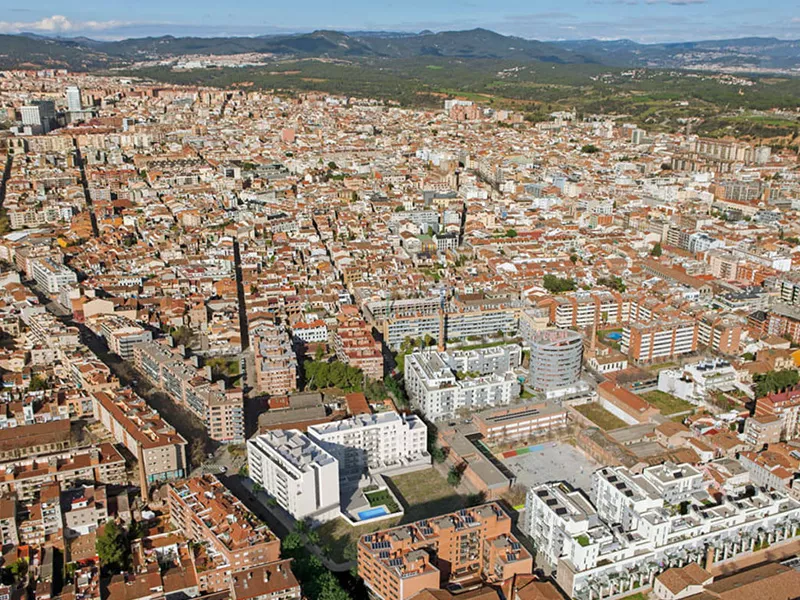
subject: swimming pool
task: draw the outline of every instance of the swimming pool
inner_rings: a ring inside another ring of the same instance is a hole
[[[618,332],[611,332],[606,335],[607,338],[616,341],[618,341],[622,339],[622,334]]]
[[[390,514],[389,513],[385,506],[380,506],[358,512],[359,520],[363,521],[383,516]]]

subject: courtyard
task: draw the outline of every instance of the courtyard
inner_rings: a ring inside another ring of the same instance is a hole
[[[526,487],[534,486],[547,482],[564,480],[588,493],[590,485],[590,475],[601,466],[572,445],[556,442],[548,442],[535,446],[529,451],[510,458],[502,458],[503,462],[517,478],[516,484]]]

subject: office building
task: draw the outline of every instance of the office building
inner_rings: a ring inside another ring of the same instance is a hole
[[[339,480],[338,464],[335,458],[304,434],[296,430],[274,430],[254,437],[247,441],[249,477],[275,499],[279,505],[297,520],[309,518],[319,523],[338,517],[340,513]]]
[[[351,418],[308,427],[308,436],[317,444],[337,460],[340,479],[358,480],[365,473],[383,473],[401,469],[405,471],[415,468],[428,468],[431,463],[431,458],[427,451],[427,425],[416,415],[403,415],[393,412],[359,415]]]
[[[76,86],[69,86],[66,90],[67,107],[69,112],[81,112],[83,108],[82,106],[81,93],[80,89]]]
[[[521,365],[521,348],[514,344],[474,350],[445,352],[432,348],[418,350],[405,358],[405,385],[411,402],[430,420],[453,419],[456,415],[490,407],[506,405],[520,396],[520,384],[514,369]]]
[[[531,555],[511,533],[511,519],[498,504],[491,503],[364,535],[358,541],[358,570],[370,594],[383,600],[408,600],[423,590],[437,590],[461,583],[472,585],[480,582],[499,587],[517,575],[530,574],[533,568]]]
[[[563,329],[548,329],[534,332],[529,343],[530,347],[530,370],[529,385],[535,390],[545,392],[568,388],[575,385],[580,377],[583,355],[583,339],[580,334],[570,330]]]

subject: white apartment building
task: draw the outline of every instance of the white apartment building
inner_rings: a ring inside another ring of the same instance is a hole
[[[110,350],[125,360],[133,360],[134,347],[138,344],[152,341],[152,333],[127,317],[115,315],[107,315],[102,317],[99,327],[99,331],[105,339]]]
[[[417,467],[424,468],[430,467],[431,458],[427,451],[427,425],[416,415],[401,415],[395,412],[387,412],[378,414],[360,415],[347,419],[308,427],[308,436],[338,461],[340,478],[357,479],[368,471],[373,474]]]
[[[54,261],[53,258],[49,258],[36,259],[31,262],[32,274],[38,286],[47,294],[58,294],[62,287],[77,284],[77,277],[76,273],[67,267]]]
[[[737,372],[729,362],[724,360],[706,360],[677,369],[663,370],[659,372],[658,381],[658,389],[694,404],[700,404],[707,398],[709,393],[715,391],[730,391],[736,388],[737,379]]]
[[[597,505],[564,483],[547,483],[529,489],[521,528],[536,544],[538,556],[556,570],[557,581],[568,596],[577,600],[600,600],[628,595],[635,589],[643,590],[652,585],[656,575],[671,567],[696,562],[722,563],[767,546],[796,539],[800,530],[800,502],[780,493],[758,491],[752,496],[724,497],[717,502],[696,487],[710,484],[689,465],[661,465],[646,469],[641,476],[635,476],[623,468],[604,468],[593,474],[592,493]],[[684,502],[679,509],[675,501]]]
[[[247,440],[249,477],[277,501],[280,506],[298,520],[309,518],[318,522],[324,522],[340,516],[340,506],[338,464],[336,459],[304,434],[296,430],[274,430]]]
[[[516,344],[476,350],[445,352],[430,348],[415,352],[405,358],[405,379],[406,389],[412,402],[430,420],[453,419],[461,411],[474,411],[490,407],[506,405],[520,396],[520,383],[513,369],[521,365],[521,349]]]
[[[325,343],[328,341],[329,331],[327,326],[324,321],[318,319],[310,322],[299,322],[292,326],[292,337],[297,340],[307,343]]]

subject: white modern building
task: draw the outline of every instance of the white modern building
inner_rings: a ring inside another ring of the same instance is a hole
[[[431,458],[427,451],[427,425],[416,415],[401,415],[395,412],[386,412],[377,414],[360,415],[347,419],[308,427],[308,436],[337,460],[339,465],[339,476],[343,479],[358,479],[367,472],[371,474],[430,467]]]
[[[506,405],[520,396],[520,384],[514,369],[521,365],[521,350],[518,345],[511,344],[475,350],[443,352],[433,348],[418,350],[405,358],[405,383],[407,392],[413,404],[430,420],[454,419],[461,410],[469,412],[495,406]]]
[[[777,492],[756,491],[752,496],[724,497],[716,502],[701,488],[711,483],[689,465],[661,465],[645,469],[638,477],[623,468],[603,468],[593,474],[591,500],[565,483],[547,483],[529,489],[521,528],[536,544],[538,559],[555,569],[558,583],[568,596],[577,600],[600,600],[628,595],[637,588],[643,590],[652,585],[656,575],[671,567],[683,566],[689,563],[722,563],[765,547],[797,539],[800,528],[800,502]]]
[[[50,258],[32,260],[31,265],[33,277],[41,290],[48,294],[58,294],[63,287],[73,285],[77,283],[77,276],[75,272],[64,265],[58,263]]]
[[[338,464],[336,459],[299,430],[275,430],[251,438],[247,443],[249,477],[275,499],[280,506],[298,520],[309,518],[317,522],[324,522],[340,516]]]
[[[659,391],[665,392],[687,401],[698,404],[707,399],[709,392],[720,391],[726,392],[735,389],[738,379],[736,369],[726,360],[706,360],[693,364],[684,366],[680,369],[667,369],[659,372],[658,381],[658,387]]]

